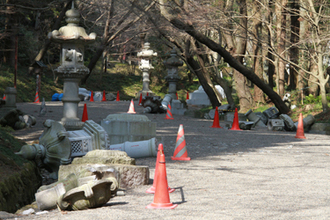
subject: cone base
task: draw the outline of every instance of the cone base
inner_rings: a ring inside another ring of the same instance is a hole
[[[174,120],[174,118],[163,118],[166,119]]]
[[[146,208],[151,209],[173,209],[177,207],[178,206],[177,204],[169,203],[152,203],[147,206],[146,207]]]
[[[146,190],[146,193],[154,194],[156,189],[153,185],[151,188],[150,186],[150,188]]]
[[[212,128],[223,128],[220,126],[209,126]]]
[[[192,159],[189,157],[173,157],[172,155],[171,159],[174,160],[182,160],[187,161]]]
[[[302,139],[306,139],[306,137],[304,136],[295,136],[295,138]]]
[[[126,112],[129,114],[136,114],[136,112]]]
[[[230,128],[232,129],[228,129],[231,130],[243,130],[239,128]]]
[[[153,186],[151,187],[147,190],[146,189],[146,193],[153,194],[155,194],[156,188]],[[175,189],[170,189],[172,188],[168,187],[168,193],[171,193],[175,191]]]

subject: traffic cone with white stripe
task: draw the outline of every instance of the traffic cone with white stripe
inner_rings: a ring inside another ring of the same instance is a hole
[[[134,103],[132,98],[129,108],[129,109],[127,113],[134,114],[136,114],[134,107]]]
[[[191,159],[192,158],[188,157],[186,146],[186,143],[184,133],[183,125],[181,124],[180,124],[177,137],[176,144],[173,156],[170,158],[173,160],[184,160],[186,161]]]
[[[167,111],[165,119],[169,119],[173,120],[174,119],[172,115],[171,109],[171,105],[169,104],[168,103],[167,110]]]
[[[2,99],[5,100],[6,100],[6,95],[4,94]]]
[[[36,92],[34,103],[40,103],[38,92]]]

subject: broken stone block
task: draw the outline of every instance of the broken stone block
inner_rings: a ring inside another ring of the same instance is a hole
[[[73,210],[81,210],[98,207],[103,205],[107,203],[111,197],[110,187],[113,182],[107,179],[103,179],[105,180],[92,181],[70,190],[60,197],[58,204],[62,211],[69,208]]]
[[[254,122],[254,126],[265,127],[266,127],[266,126],[259,116],[256,114],[250,109],[246,114],[245,112],[245,115],[249,120]]]
[[[283,131],[285,124],[284,126],[284,121],[281,119],[269,119],[268,121],[267,128],[268,126],[268,130],[275,131]]]
[[[149,120],[147,116],[143,115],[135,114],[129,114],[123,113],[125,114],[111,114],[106,117],[108,118],[101,120],[101,125],[107,133],[109,137],[110,141],[110,145],[123,143],[127,141],[132,141],[130,142],[148,140],[152,138],[156,137],[156,123]]]
[[[100,170],[101,174],[104,170],[113,169],[118,175],[118,186],[120,189],[131,188],[141,185],[147,185],[149,182],[149,167],[145,166],[135,166],[135,159],[128,157],[126,153],[121,151],[103,150],[95,150],[90,152],[89,152],[83,157],[79,158],[75,158],[71,164],[63,166],[60,166],[59,173],[59,180],[65,179],[69,175],[72,173],[80,173],[84,170],[84,176],[94,175],[95,170]]]
[[[93,150],[100,149],[107,149],[110,144],[108,135],[104,129],[100,125],[96,123],[92,120],[87,120],[84,124],[82,128],[82,130],[68,131],[69,136],[68,137],[71,143],[72,152],[71,153],[71,157],[83,156],[84,155],[88,152]]]
[[[262,112],[268,119],[274,119],[278,118],[279,114],[280,114],[278,110],[276,109],[278,108],[272,107],[271,107],[266,110]]]
[[[255,123],[254,122],[240,121],[239,122],[239,128],[243,130],[251,130],[251,129]]]
[[[296,126],[291,118],[286,114],[282,114],[278,117],[284,121],[285,127],[284,126],[285,130],[289,131],[293,131],[296,130]]]
[[[119,144],[110,145],[109,148],[111,150],[117,150],[124,151],[126,152],[128,156],[135,158],[144,157],[148,157],[157,156],[156,142],[156,138],[152,138],[152,139],[144,141],[132,142],[126,142]]]
[[[233,122],[234,118],[234,114],[236,113],[233,112],[226,112],[224,116],[224,120],[226,121]],[[239,121],[247,121],[247,117],[243,114],[242,113],[238,113],[238,117]]]

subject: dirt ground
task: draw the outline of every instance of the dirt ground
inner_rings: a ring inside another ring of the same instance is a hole
[[[70,220],[111,219],[277,219],[329,219],[330,215],[330,171],[330,137],[326,135],[312,134],[305,134],[306,139],[295,139],[295,132],[281,132],[269,131],[264,128],[258,128],[246,131],[234,131],[225,129],[211,128],[212,120],[194,118],[187,116],[173,115],[174,120],[165,120],[165,114],[146,114],[150,120],[157,123],[157,139],[164,144],[164,149],[166,160],[167,176],[169,187],[177,189],[169,195],[171,202],[179,205],[173,210],[154,210],[146,209],[147,205],[153,202],[154,195],[144,192],[152,185],[147,185],[127,190],[125,196],[117,196],[113,198],[103,207],[81,211],[75,211],[61,212],[56,209],[40,215],[33,214],[26,216],[11,215],[8,219],[44,219],[51,220],[66,219]],[[62,102],[46,102],[47,114],[41,117],[37,117],[41,104],[25,103],[17,103],[18,108],[25,112],[36,116],[37,120],[36,126],[32,128],[14,132],[15,136],[29,142],[37,140],[43,129],[42,122],[46,119],[60,120],[62,116]],[[98,123],[108,115],[116,113],[127,113],[129,106],[128,100],[118,102],[87,102],[88,118]],[[188,155],[191,161],[173,161],[169,158],[173,155],[179,124],[183,124]],[[146,158],[136,159],[137,165],[148,165],[150,169],[150,178],[153,179],[156,158]],[[143,110],[135,101],[135,110],[138,114],[142,114]],[[80,102],[78,116],[82,116],[84,102]],[[224,123],[220,122],[220,126],[224,127]]]

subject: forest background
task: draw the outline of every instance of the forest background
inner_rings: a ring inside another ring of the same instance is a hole
[[[151,42],[151,48],[159,54],[152,60],[155,68],[151,70],[151,89],[158,95],[162,96],[168,92],[165,77],[167,73],[163,61],[169,58],[169,53],[172,48],[176,49],[179,56],[185,63],[180,69],[181,80],[178,85],[180,99],[184,99],[187,91],[192,92],[201,84],[209,97],[213,108],[227,102],[233,108],[238,107],[243,114],[250,109],[266,110],[269,106],[275,105],[281,113],[286,113],[294,117],[299,113],[328,113],[329,72],[329,42],[330,1],[324,0],[226,0],[97,0],[78,0],[73,2],[81,14],[80,26],[84,27],[87,33],[95,32],[98,37],[95,43],[85,48],[85,64],[90,70],[90,74],[81,80],[81,86],[93,91],[104,90],[111,92],[120,91],[123,98],[131,99],[142,87],[142,79],[138,64],[137,52],[141,50],[144,42]],[[24,0],[0,0],[0,93],[3,94],[6,87],[16,85],[18,92],[17,101],[33,101],[36,88],[36,76],[40,76],[41,83],[38,87],[40,96],[50,100],[51,95],[62,90],[62,82],[52,71],[59,65],[60,45],[50,42],[47,37],[48,33],[65,25],[65,12],[72,7],[72,0],[46,0],[42,1]],[[291,104],[298,106],[293,110],[281,100],[287,92],[291,95]],[[223,88],[226,94],[225,100],[214,87],[217,83]],[[35,61],[41,61],[47,66],[40,71]]]

